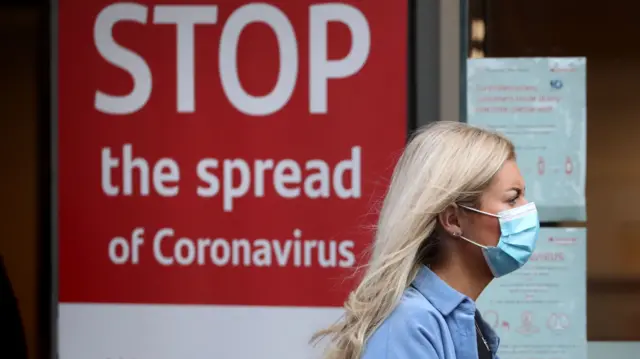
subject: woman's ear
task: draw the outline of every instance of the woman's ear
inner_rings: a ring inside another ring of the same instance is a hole
[[[438,216],[438,220],[441,226],[447,234],[456,237],[462,235],[462,230],[461,228],[459,214],[460,216],[460,209],[455,203],[446,207]]]

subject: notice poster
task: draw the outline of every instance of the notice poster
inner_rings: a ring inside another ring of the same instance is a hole
[[[504,134],[515,143],[517,160],[527,185],[527,199],[536,203],[540,213],[541,222],[586,221],[585,193],[586,171],[586,58],[484,58],[468,60],[468,123],[482,127],[494,129]]]
[[[313,350],[307,343],[312,333],[336,320],[352,282],[348,277],[371,241],[372,204],[383,195],[394,164],[406,140],[407,94],[407,2],[377,1],[271,1],[115,2],[104,0],[58,0],[56,5],[54,62],[56,66],[54,119],[56,164],[55,231],[59,252],[59,359],[114,358],[194,359],[307,358]]]
[[[477,306],[485,321],[495,329],[501,339],[499,353],[500,359],[587,359],[586,314],[586,228],[542,228],[533,256],[523,268],[507,276],[494,280],[478,299]]]

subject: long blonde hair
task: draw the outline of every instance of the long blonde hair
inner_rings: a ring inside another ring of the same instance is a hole
[[[482,192],[507,159],[514,158],[514,145],[503,136],[496,133],[457,122],[441,121],[422,128],[416,132],[396,165],[379,217],[372,254],[362,280],[356,289],[352,291],[344,305],[345,313],[339,322],[313,335],[312,342],[328,336],[330,342],[324,357],[328,359],[359,359],[367,339],[394,309],[405,290],[414,279],[419,269],[437,249],[435,232],[437,225],[437,215],[454,202],[475,203]]]

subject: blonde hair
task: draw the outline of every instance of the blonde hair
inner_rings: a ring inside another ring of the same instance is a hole
[[[313,335],[312,342],[328,336],[330,342],[324,357],[328,359],[359,359],[367,339],[394,309],[405,290],[414,279],[419,269],[431,254],[437,253],[435,234],[438,214],[453,203],[475,203],[506,160],[515,158],[513,144],[501,134],[457,122],[441,121],[422,128],[416,132],[396,165],[379,217],[372,254],[362,280],[356,289],[352,291],[344,305],[345,313],[339,322]]]

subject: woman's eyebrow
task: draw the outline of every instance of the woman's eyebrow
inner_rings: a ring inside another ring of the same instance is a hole
[[[522,195],[520,194],[524,193],[524,189],[522,189],[519,187],[512,187],[507,190],[508,191],[514,191],[518,194],[516,195]]]

